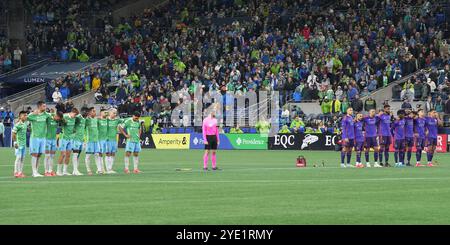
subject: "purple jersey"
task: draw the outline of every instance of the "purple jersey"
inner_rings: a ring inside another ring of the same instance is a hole
[[[425,139],[426,135],[425,132],[426,118],[420,118],[420,117],[415,119],[415,133],[419,134],[418,135],[418,138],[423,139]]]
[[[414,138],[414,119],[410,117],[406,117],[405,120],[405,137],[408,138]]]
[[[381,114],[383,115],[379,116],[379,128],[378,133],[382,136],[391,136],[391,115],[387,114]]]
[[[354,124],[353,118],[350,116],[347,115],[343,117],[342,122],[342,126],[341,124],[342,130],[342,139],[355,139],[355,135]]]
[[[437,138],[438,132],[438,120],[435,118],[430,117],[426,117],[426,121],[425,126],[428,132],[427,137],[429,138],[433,138],[433,139]]]
[[[363,120],[364,124],[365,136],[367,138],[372,137],[376,137],[377,135],[377,126],[379,119],[379,118],[375,116],[376,117],[365,117]]]
[[[405,138],[405,125],[406,123],[404,119],[399,119],[395,121],[393,126],[394,136],[395,140],[404,140]]]
[[[364,142],[363,124],[363,121],[356,121],[354,124],[355,132],[355,136],[356,142]]]

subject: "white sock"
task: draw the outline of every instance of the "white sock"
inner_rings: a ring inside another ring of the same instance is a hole
[[[62,164],[57,164],[57,173],[60,173],[58,174],[62,173]]]
[[[129,157],[125,156],[124,163],[125,161],[125,169],[129,169]]]
[[[106,171],[110,171],[111,169],[111,162],[110,158],[112,157],[109,156],[105,156],[105,159]]]
[[[23,173],[24,162],[24,158],[21,158],[19,164],[19,172]]]
[[[97,171],[101,172],[102,170],[102,165],[101,158],[97,152],[95,155],[94,153],[94,156],[97,168]]]
[[[20,167],[21,159],[20,157],[16,157],[14,167],[14,173],[16,173],[20,172]]]
[[[86,154],[85,159],[85,163],[87,171],[87,172],[91,172],[90,164],[90,160],[91,154]]]
[[[69,164],[63,164],[63,172],[66,173],[67,173],[68,165]]]
[[[139,161],[139,157],[137,156],[133,156],[134,171],[135,170],[139,169],[138,168]]]
[[[55,154],[50,154],[50,158],[48,164],[48,172],[53,172],[53,168],[54,158]]]
[[[115,160],[115,156],[110,156],[110,170],[113,170],[114,160]]]
[[[44,165],[45,173],[49,172],[48,171],[48,165],[50,157],[49,153],[48,155],[47,153],[44,157]]]
[[[78,153],[73,153],[72,157],[73,169],[73,173],[79,172],[78,171]]]
[[[37,174],[38,173],[37,166],[37,157],[33,156],[32,157],[31,162],[32,168],[32,172],[33,174]]]

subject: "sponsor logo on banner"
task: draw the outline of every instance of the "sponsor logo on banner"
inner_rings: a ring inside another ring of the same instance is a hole
[[[204,149],[204,144],[203,135],[200,133],[192,133],[190,136],[190,149]],[[220,144],[219,143],[218,149],[225,149],[229,150],[234,148],[233,147],[229,141],[225,134],[219,134]]]
[[[148,133],[145,133],[141,135],[141,141],[140,139],[141,147],[144,148],[155,148],[155,146],[152,139],[152,135]],[[118,137],[118,147],[121,148],[125,148],[127,139],[121,134]]]
[[[270,137],[269,140],[269,149],[288,149],[295,148],[296,145],[297,135],[291,134],[279,134],[272,137]]]
[[[190,139],[190,134],[152,134],[153,141],[156,148],[157,149],[189,149]]]
[[[267,149],[267,145],[268,139],[267,135],[263,134],[226,134],[226,136],[229,140],[234,149]]]
[[[334,150],[338,139],[337,135],[333,134],[278,134],[273,137],[269,137],[268,141],[269,149],[274,150]]]
[[[315,135],[307,134],[304,138],[302,142],[301,149],[303,149],[316,142],[319,140],[319,137]]]

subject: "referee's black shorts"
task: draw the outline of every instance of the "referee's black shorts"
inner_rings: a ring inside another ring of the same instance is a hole
[[[206,137],[208,144],[205,144],[205,149],[208,150],[216,150],[217,148],[217,139],[216,135],[207,135]]]

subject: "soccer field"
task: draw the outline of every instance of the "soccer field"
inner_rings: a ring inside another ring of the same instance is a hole
[[[389,168],[339,169],[339,152],[302,151],[219,151],[218,164],[224,171],[202,171],[202,150],[143,150],[141,157],[141,175],[123,175],[123,150],[117,158],[115,168],[121,171],[118,175],[13,179],[12,175],[14,158],[12,149],[0,149],[2,160],[0,164],[0,224],[450,224],[450,154],[437,154],[438,167],[430,168]],[[295,168],[295,159],[300,153],[306,156],[309,166],[305,168]],[[30,175],[30,161],[27,156],[25,174]],[[192,171],[175,171],[176,168],[192,168]],[[312,167],[313,162],[321,165],[323,159],[325,167]],[[80,170],[85,174],[84,155]],[[43,171],[42,160],[39,168]]]

